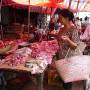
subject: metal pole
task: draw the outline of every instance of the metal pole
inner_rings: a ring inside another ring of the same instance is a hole
[[[2,0],[1,0],[0,4],[1,2],[0,9],[0,22],[1,26],[0,24],[0,30],[1,34],[0,39],[3,39],[3,31],[2,26],[1,15],[2,4]]]
[[[29,35],[30,23],[30,0],[29,0],[28,11],[28,33]]]
[[[77,9],[76,7],[77,13],[78,17],[79,15],[79,7],[78,9],[80,1],[78,0],[77,5]]]
[[[1,22],[1,12],[2,0],[0,2],[0,24]]]
[[[72,8],[71,7],[72,0],[69,0],[69,4],[68,9]]]

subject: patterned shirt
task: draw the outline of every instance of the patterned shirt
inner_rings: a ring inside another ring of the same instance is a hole
[[[78,55],[80,53],[77,48],[75,49],[69,48],[71,47],[67,44],[69,43],[63,42],[63,41],[59,39],[58,42],[60,47],[57,53],[56,54],[57,60],[62,59],[66,57],[70,57],[76,55]],[[71,41],[72,40],[75,44],[76,42],[78,46],[80,42],[80,41],[78,33],[78,30],[73,26],[74,27],[70,27],[72,28],[67,32],[61,35],[65,35],[69,37]]]

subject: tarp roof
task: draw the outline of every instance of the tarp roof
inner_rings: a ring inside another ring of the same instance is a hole
[[[88,12],[90,12],[90,0],[88,0],[84,7],[81,11]]]
[[[71,8],[75,8],[75,6],[77,11],[90,12],[90,0],[72,0],[71,7]]]
[[[83,11],[83,12],[90,12],[90,0],[30,0],[31,5],[35,5],[38,6],[39,5],[40,6],[41,5],[41,6],[47,6],[47,7],[56,7],[56,5],[59,7],[68,8],[70,6],[71,9],[75,11]],[[17,4],[17,6],[20,6],[20,5],[18,5],[18,3],[21,4],[21,2],[20,1],[23,1],[22,5],[24,3],[25,4],[25,1],[27,6],[27,3],[29,0],[3,0],[4,1],[4,4],[13,5],[15,6]],[[58,3],[59,5],[55,4],[55,2]],[[16,1],[16,3],[12,1]],[[43,2],[43,3],[40,2]],[[61,2],[63,2],[61,3]],[[71,4],[70,3],[71,2]],[[50,4],[50,3],[52,3]],[[44,4],[43,4],[44,3]]]

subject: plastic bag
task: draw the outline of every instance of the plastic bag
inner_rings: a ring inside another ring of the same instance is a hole
[[[90,69],[90,56],[80,55],[82,56],[74,56],[70,58],[65,58],[61,60],[55,61],[56,68],[60,76],[65,83],[70,82],[82,80],[86,80],[88,77],[90,72],[89,67]]]

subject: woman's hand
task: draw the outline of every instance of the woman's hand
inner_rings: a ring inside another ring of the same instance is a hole
[[[61,39],[65,42],[67,42],[70,47],[74,49],[77,47],[77,44],[75,43],[71,40],[70,39],[68,36],[61,36]]]
[[[61,39],[66,42],[69,42],[70,40],[71,39],[67,36],[61,36]]]

